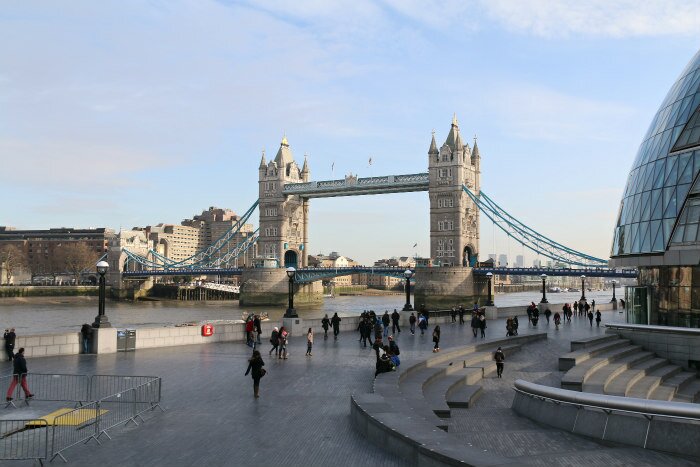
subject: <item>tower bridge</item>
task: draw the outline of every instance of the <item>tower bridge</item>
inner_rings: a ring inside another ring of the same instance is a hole
[[[607,261],[572,249],[550,239],[515,218],[483,192],[480,185],[481,155],[475,138],[473,147],[463,142],[456,116],[454,116],[445,142],[438,148],[433,132],[427,155],[428,172],[411,174],[370,177],[347,176],[338,180],[312,181],[310,168],[306,156],[301,167],[295,160],[285,136],[274,158],[267,162],[264,151],[258,169],[258,199],[232,228],[211,246],[187,259],[175,262],[152,250],[137,253],[124,248],[117,250],[120,278],[171,275],[242,275],[241,305],[276,305],[285,303],[287,295],[286,267],[297,268],[297,303],[321,302],[322,298],[320,279],[358,273],[402,277],[403,268],[356,267],[352,268],[308,268],[310,199],[316,198],[427,191],[429,199],[430,258],[434,267],[418,267],[415,272],[415,301],[431,307],[473,302],[487,295],[486,281],[474,278],[487,273],[533,275],[577,275],[583,272],[579,269],[547,269],[507,270],[478,268],[481,211],[511,238],[536,253],[556,261],[574,266],[593,268],[584,272],[589,277],[631,277],[635,271],[616,271],[607,269]],[[259,226],[255,234],[239,244],[232,244],[236,234],[258,208]],[[243,269],[232,267],[232,261],[250,248],[255,248],[255,267]]]

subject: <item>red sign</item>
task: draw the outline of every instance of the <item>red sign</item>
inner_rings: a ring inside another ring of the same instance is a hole
[[[202,325],[201,330],[202,336],[207,337],[212,336],[214,333],[214,329],[213,325],[209,324],[206,324]]]

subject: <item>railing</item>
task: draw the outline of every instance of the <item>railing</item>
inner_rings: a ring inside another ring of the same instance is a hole
[[[606,415],[606,420],[601,439],[605,439],[610,414],[614,412],[644,416],[648,422],[643,447],[646,448],[652,421],[655,417],[665,417],[684,420],[700,421],[700,405],[687,403],[644,399],[579,392],[541,385],[518,379],[514,384],[514,389],[517,393],[544,401],[574,406],[578,409],[571,431],[575,432],[579,416],[580,409],[586,408],[604,411]]]
[[[616,329],[621,330],[637,331],[655,333],[689,335],[697,337],[700,337],[700,329],[696,328],[692,328],[668,326],[648,325],[622,324],[606,324],[605,327],[614,330]]]
[[[160,408],[162,381],[160,377],[146,376],[38,374],[31,373],[17,377],[18,381],[25,377],[33,398],[23,400],[27,406],[30,401],[74,402],[76,407],[51,419],[47,418],[0,420],[0,460],[53,460],[58,457],[67,462],[63,451],[73,446],[93,440],[100,444],[99,438],[103,435],[110,439],[109,430],[133,422],[136,426],[145,412]],[[18,384],[14,397],[5,407],[16,407],[14,401],[20,401],[21,385]],[[0,384],[10,384],[15,375],[0,378]]]

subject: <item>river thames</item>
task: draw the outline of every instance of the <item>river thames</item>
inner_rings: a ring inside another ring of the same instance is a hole
[[[237,301],[168,301],[125,302],[107,301],[106,312],[113,326],[119,328],[132,328],[169,326],[186,323],[199,323],[204,321],[239,320],[244,312],[268,313],[270,319],[280,320],[285,308],[251,307],[240,308]],[[38,297],[0,299],[0,325],[4,328],[15,327],[18,333],[23,335],[76,331],[85,323],[92,323],[97,312],[97,299],[93,297]],[[405,302],[405,295],[376,295],[344,296],[325,298],[322,306],[299,309],[300,316],[309,318],[322,317],[326,312],[330,315],[336,312],[341,316],[355,315],[369,309],[379,312],[402,308]],[[531,291],[495,295],[496,304],[502,307],[526,305],[532,301],[539,302],[541,294]],[[547,294],[551,303],[571,302],[580,298],[580,292]],[[611,298],[611,291],[595,291],[586,293],[587,299],[607,304]],[[468,308],[472,304],[463,304]]]

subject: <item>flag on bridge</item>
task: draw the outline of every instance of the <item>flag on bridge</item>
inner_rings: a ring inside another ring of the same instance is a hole
[[[368,162],[371,167],[372,164],[372,158],[370,157]]]
[[[333,174],[334,170],[334,163],[333,161],[331,169]]]
[[[417,243],[416,242],[413,246],[413,248],[417,247]]]

